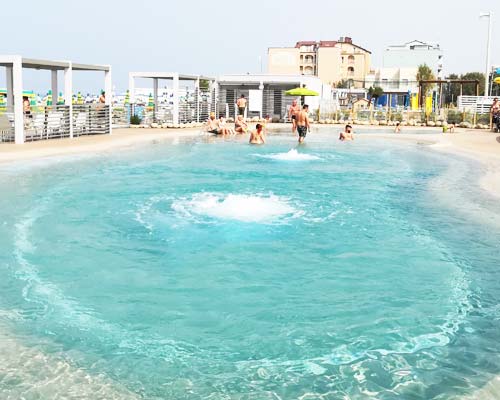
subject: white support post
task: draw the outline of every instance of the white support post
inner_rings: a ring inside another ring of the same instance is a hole
[[[7,66],[6,69],[6,83],[7,95],[7,99],[6,103],[7,107],[13,107],[14,103],[13,84],[13,67],[11,66]]]
[[[23,104],[23,93],[22,70],[22,58],[17,56],[13,64],[13,81],[14,113],[15,135],[15,144],[21,144],[25,142],[24,133],[24,127]]]
[[[129,86],[128,84],[129,94],[130,104],[134,104],[135,102],[134,91],[135,93],[135,79],[132,73],[129,73]]]
[[[52,105],[55,107],[57,105],[58,95],[58,81],[57,70],[52,70],[51,73],[51,80],[52,100]]]
[[[198,77],[196,81],[196,104],[197,102],[196,107],[197,123],[201,122],[200,121],[200,77]]]
[[[158,107],[158,78],[153,78],[153,100],[154,104],[153,113],[153,119],[155,123],[156,121],[156,119]]]
[[[179,74],[175,74],[173,77],[173,124],[178,126],[179,122]]]
[[[111,66],[109,66],[109,68],[105,73],[105,103],[109,108],[109,133],[111,136],[112,132],[112,99],[113,95],[112,90],[112,77]]]
[[[218,93],[219,95],[218,85],[216,81],[214,81],[213,84],[213,91],[214,97],[213,101],[214,107],[214,112],[217,119],[219,117],[218,112]]]
[[[69,124],[70,134],[70,138],[73,138],[74,134],[73,111],[72,92],[73,94],[72,85],[72,64],[70,61],[69,67],[64,69],[64,95],[65,105],[69,107],[69,118],[70,122]]]

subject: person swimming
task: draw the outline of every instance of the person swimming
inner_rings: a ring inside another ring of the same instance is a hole
[[[265,144],[265,138],[263,130],[263,125],[259,124],[256,125],[256,130],[251,132],[249,142],[251,144]]]
[[[354,137],[352,131],[352,126],[348,124],[348,125],[345,126],[345,130],[339,134],[339,140],[344,141],[353,141],[354,139]]]

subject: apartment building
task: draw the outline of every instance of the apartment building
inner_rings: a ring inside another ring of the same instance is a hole
[[[366,76],[370,72],[371,60],[371,52],[354,43],[350,37],[342,37],[337,41],[298,41],[294,47],[283,47],[279,48],[273,47],[268,49],[268,73],[282,75],[297,75],[316,76],[321,79],[323,83],[334,86],[342,82],[347,86],[354,88],[363,88]]]

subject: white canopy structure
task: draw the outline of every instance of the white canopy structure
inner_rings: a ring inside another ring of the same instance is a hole
[[[182,74],[175,72],[129,72],[129,95],[131,104],[135,104],[135,89],[136,79],[153,79],[153,113],[152,118],[154,122],[162,121],[165,122],[170,122],[175,125],[181,122],[200,122],[208,112],[215,110],[215,101],[216,93],[215,78],[199,75],[194,75]],[[160,104],[158,93],[160,80],[172,81],[172,100],[167,104]],[[187,81],[194,85],[192,96],[190,98],[189,93],[185,93],[185,97],[181,102],[181,82]],[[209,81],[209,88],[201,88],[200,81]]]
[[[72,103],[73,71],[104,71],[104,87],[107,95],[105,105],[95,109],[94,114],[87,112],[79,119],[86,118],[84,134],[97,133],[111,133],[111,94],[112,90],[111,69],[110,65],[91,65],[62,61],[42,60],[26,58],[19,55],[0,55],[0,66],[6,67],[7,99],[7,110],[13,109],[13,119],[15,143],[20,144],[26,141],[25,129],[27,125],[25,120],[26,116],[23,109],[23,69],[50,70],[52,95],[57,99],[58,89],[57,71],[64,71],[64,105],[52,106],[50,110],[45,110],[44,134],[40,134],[40,138],[59,137],[67,136],[73,138],[75,126],[75,111]],[[100,120],[98,125],[92,122],[92,116],[97,116]],[[57,130],[57,136],[50,134],[48,129]],[[52,119],[47,115],[52,112]],[[92,131],[90,127],[97,128]],[[105,115],[106,121],[102,120]]]

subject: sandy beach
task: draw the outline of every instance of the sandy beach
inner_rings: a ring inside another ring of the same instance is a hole
[[[84,154],[105,152],[114,149],[184,137],[194,137],[200,135],[200,129],[154,129],[130,128],[128,129],[114,129],[112,135],[101,135],[43,141],[31,142],[20,145],[8,144],[0,144],[0,164],[45,158],[64,156],[75,154]],[[486,167],[486,173],[482,178],[480,183],[483,188],[496,196],[500,198],[500,135],[489,132],[470,130],[461,130],[452,134],[442,134],[435,128],[412,128],[426,134],[410,133],[371,133],[367,134],[361,133],[357,135],[359,140],[396,140],[407,141],[411,143],[426,143],[430,145],[437,151],[459,154],[481,162]],[[288,125],[278,124],[273,124],[268,127],[270,132],[288,127]],[[340,126],[336,125],[331,127],[321,126],[313,126],[312,135],[316,129],[325,129],[340,130]],[[377,127],[372,130],[388,130]],[[364,126],[358,128],[366,130]]]

